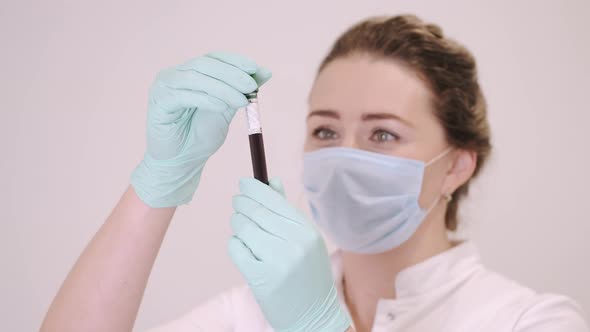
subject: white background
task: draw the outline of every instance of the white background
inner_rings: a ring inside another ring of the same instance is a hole
[[[589,1],[265,1],[1,1],[0,13],[0,331],[36,331],[51,300],[79,253],[109,213],[128,184],[129,176],[143,154],[147,90],[157,71],[211,50],[229,50],[246,54],[273,70],[274,76],[260,94],[270,174],[282,177],[292,200],[301,206],[300,163],[307,96],[317,65],[339,33],[355,22],[370,15],[413,13],[441,25],[446,33],[462,42],[474,53],[479,63],[481,82],[488,99],[495,155],[463,209],[465,232],[477,241],[488,266],[539,291],[564,293],[576,299],[590,316],[590,289],[589,150],[590,8]],[[240,113],[222,150],[209,161],[194,202],[179,209],[158,258],[137,320],[137,331],[177,317],[205,299],[242,281],[226,253],[231,202],[239,177],[251,174],[245,121]]]

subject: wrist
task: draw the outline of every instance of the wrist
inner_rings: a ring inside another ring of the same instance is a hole
[[[321,332],[341,332],[348,331],[352,325],[352,321],[349,315],[339,302],[336,288],[333,284],[326,298],[323,302],[318,310],[311,309],[310,311],[315,311],[315,318],[307,318],[307,322],[294,328],[291,328],[284,331],[295,332],[293,331],[302,332],[314,331]]]
[[[184,161],[180,160],[157,160],[152,158],[146,153],[143,159],[133,172],[130,181],[138,197],[147,205],[153,208],[173,207],[185,204],[191,201],[200,181],[200,177],[203,166],[195,167],[194,163],[189,160]]]
[[[337,332],[348,331],[352,325],[352,321],[347,311],[342,306],[338,298],[336,289],[337,288],[333,287],[327,302],[328,306],[326,310],[324,315],[322,324],[319,324],[313,331],[322,331]]]

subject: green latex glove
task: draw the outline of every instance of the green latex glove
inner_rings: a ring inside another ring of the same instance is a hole
[[[229,252],[232,259],[247,281],[267,320],[277,332],[313,331],[332,332],[344,332],[351,326],[351,320],[339,303],[337,293],[331,271],[330,260],[322,237],[306,219],[304,215],[286,201],[281,183],[273,179],[268,186],[250,177],[240,180],[240,194],[235,196],[233,200],[234,213],[231,223],[234,235],[229,242]]]
[[[198,185],[203,168],[209,157],[220,148],[226,137],[229,125],[238,108],[246,106],[248,102],[244,94],[252,92],[257,89],[272,76],[268,70],[258,67],[255,62],[236,54],[218,52],[195,58],[181,65],[161,71],[150,89],[147,123],[147,148],[143,160],[132,174],[131,182],[138,196],[150,207],[171,207],[187,203],[191,200]]]

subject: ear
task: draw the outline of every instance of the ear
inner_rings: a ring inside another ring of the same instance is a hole
[[[475,151],[465,150],[455,150],[453,161],[444,182],[442,192],[444,194],[452,194],[462,185],[466,183],[473,175],[477,164],[477,154]]]

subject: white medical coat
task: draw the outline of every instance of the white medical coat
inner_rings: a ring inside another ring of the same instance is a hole
[[[580,308],[571,300],[563,296],[537,293],[485,268],[473,243],[466,242],[400,272],[395,281],[396,299],[382,299],[378,302],[372,332],[390,331],[501,332],[515,331],[522,332],[589,332],[588,327],[582,317]],[[273,332],[265,319],[248,287],[244,286],[227,291],[203,304],[181,318],[149,331],[154,332],[194,332],[198,331],[217,332]],[[332,268],[342,305],[346,308],[342,295],[342,266],[340,253],[336,252],[332,257]]]

